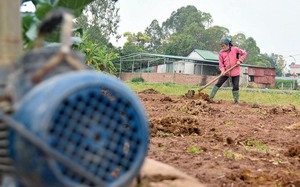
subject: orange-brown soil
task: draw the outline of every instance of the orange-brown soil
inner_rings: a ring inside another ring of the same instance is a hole
[[[148,155],[151,158],[173,166],[186,173],[197,178],[200,182],[209,186],[300,186],[300,111],[294,105],[280,106],[267,106],[242,102],[237,106],[232,102],[223,100],[212,103],[196,93],[194,97],[187,97],[186,95],[181,97],[163,95],[152,89],[137,93],[141,100],[148,115],[151,135],[150,144]]]

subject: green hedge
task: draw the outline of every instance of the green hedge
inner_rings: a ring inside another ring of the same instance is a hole
[[[141,77],[136,77],[134,78],[133,78],[129,81],[134,82],[144,82],[144,79]]]
[[[277,89],[291,89],[296,90],[298,89],[298,85],[297,80],[276,80],[276,84],[275,85]]]

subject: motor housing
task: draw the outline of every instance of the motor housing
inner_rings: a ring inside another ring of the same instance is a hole
[[[11,129],[9,135],[9,151],[17,178],[22,185],[30,187],[77,186],[121,186],[128,186],[137,175],[147,154],[149,133],[147,117],[138,97],[130,89],[117,79],[109,75],[87,70],[57,75],[44,81],[31,89],[16,105],[13,119],[34,136],[38,140],[51,151],[44,151],[36,141],[30,141],[21,134]],[[76,171],[67,164],[60,160],[56,160],[52,155],[58,155],[67,159],[82,172]],[[84,174],[89,174],[90,178]]]

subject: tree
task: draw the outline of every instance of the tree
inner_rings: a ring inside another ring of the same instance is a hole
[[[247,52],[247,57],[245,61],[245,63],[253,65],[257,65],[258,59],[258,55],[260,54],[260,50],[258,46],[257,48],[256,41],[251,37],[248,38],[244,41],[239,41],[242,42],[238,45],[240,45],[240,48],[245,49]]]
[[[272,60],[268,55],[264,54],[259,54],[258,57],[256,65],[261,66],[268,67],[272,67],[272,65],[271,60]]]
[[[175,11],[171,14],[170,18],[163,22],[162,27],[163,31],[170,35],[174,33],[178,33],[179,34],[183,32],[188,25],[195,24],[201,28],[205,28],[205,25],[209,25],[212,21],[211,17],[209,13],[204,13],[200,11],[194,6],[188,5],[190,6],[183,7]]]
[[[212,20],[210,14],[199,11],[196,7],[192,6],[187,6],[179,9],[171,14],[170,18],[165,21],[162,25],[163,37],[163,41],[162,51],[167,54],[178,55],[188,55],[193,49],[198,48],[204,49],[203,48],[205,45],[204,39],[205,37],[205,28],[212,23]]]
[[[228,36],[229,32],[229,29],[226,28],[221,26],[212,26],[214,27],[210,27],[205,30],[205,35],[204,39],[205,47],[204,49],[214,51],[219,51],[220,49],[220,40],[225,37]]]
[[[164,46],[164,53],[167,54],[172,55],[185,56],[189,54],[195,47],[193,46],[194,42],[193,43],[193,38],[191,35],[179,34],[175,34],[171,36],[170,41],[165,43]]]
[[[85,54],[86,62],[87,60],[87,65],[98,71],[105,72],[114,75],[116,74],[116,69],[114,64],[112,62],[120,56],[116,53],[109,47],[105,45],[102,45],[91,42],[93,41],[88,40],[88,36],[84,35],[83,40],[83,42],[76,48],[81,51]]]
[[[161,48],[163,36],[162,28],[160,26],[158,21],[157,20],[153,20],[150,25],[150,26],[145,29],[145,33],[149,38],[149,44],[147,48],[147,50],[152,51],[150,52],[158,53],[160,46]]]
[[[118,25],[120,20],[119,9],[115,5],[117,1],[115,0],[94,0],[93,2],[86,6],[81,16],[77,18],[75,22],[75,26],[78,27],[83,28],[90,40],[95,43],[104,44],[108,44],[110,37],[116,36],[116,39],[120,37],[117,32]]]
[[[86,5],[87,5],[93,1],[94,0],[32,0],[32,1],[36,8],[36,10],[34,13],[28,12],[24,12],[22,16],[23,32],[22,30],[23,36],[23,40],[24,48],[27,49],[31,49],[35,40],[36,40],[38,27],[41,21],[45,16],[47,13],[56,8],[60,7],[64,7],[69,9],[73,12],[75,16],[79,16]],[[50,37],[46,37],[46,41],[50,42],[54,42],[59,40],[59,35],[54,33],[55,34]],[[26,2],[31,0],[22,0],[21,3],[22,3]]]
[[[146,35],[141,32],[135,33],[125,32],[123,36],[127,38],[127,40],[124,45],[124,49],[125,48],[123,52],[125,54],[129,54],[126,52],[126,48],[131,46],[135,48],[137,50],[134,52],[145,52],[150,40],[149,36]]]
[[[242,44],[246,42],[246,38],[245,34],[241,33],[238,33],[232,37],[233,43],[234,45],[238,47],[242,47]]]
[[[286,66],[286,63],[282,55],[275,55],[276,59],[276,75],[279,76],[283,76],[284,74],[284,70]]]

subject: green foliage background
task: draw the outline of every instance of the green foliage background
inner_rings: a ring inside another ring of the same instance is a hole
[[[106,61],[110,63],[104,66],[109,67],[108,72],[112,72],[116,74],[117,68],[111,68],[111,65],[118,66],[118,59],[113,57],[118,57],[134,53],[142,52],[182,56],[186,56],[195,49],[208,50],[218,52],[220,48],[219,40],[226,36],[232,37],[234,45],[246,50],[248,53],[245,63],[253,65],[276,68],[276,75],[281,76],[286,62],[281,54],[262,54],[254,38],[243,33],[237,33],[234,35],[230,35],[230,30],[224,26],[218,25],[213,26],[213,19],[210,13],[203,12],[192,5],[185,6],[173,11],[169,18],[161,23],[154,19],[146,29],[137,33],[129,32],[121,33],[127,40],[122,47],[116,47],[109,41],[114,38],[118,40],[121,36],[118,30],[120,18],[118,13],[120,9],[115,6],[116,0],[32,0],[37,10],[33,13],[23,13],[23,27],[24,49],[27,50],[32,49],[33,43],[37,36],[38,25],[46,14],[50,11],[58,7],[63,7],[71,9],[74,13],[76,17],[75,26],[80,28],[86,37],[85,46],[92,45],[98,49],[94,50],[99,52],[99,47],[103,49],[102,53],[112,53],[107,55],[112,60]],[[107,56],[102,54],[97,56],[95,52],[95,57],[93,60],[95,67],[99,70],[103,69],[103,65],[104,61],[99,62],[99,56]],[[59,32],[55,32],[46,38],[46,42],[57,42],[59,39]],[[126,68],[125,71],[130,70],[132,61],[123,62],[122,66]],[[92,55],[87,53],[87,50],[80,47],[81,50],[91,57]],[[22,3],[29,0],[21,0]],[[101,67],[96,64],[102,64]],[[88,16],[89,12],[92,16]]]

